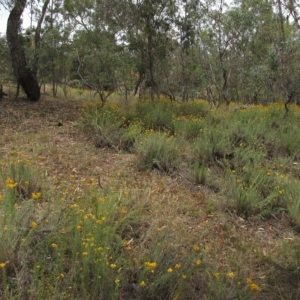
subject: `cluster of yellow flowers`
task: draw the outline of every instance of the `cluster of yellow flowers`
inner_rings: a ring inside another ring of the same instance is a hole
[[[260,290],[259,286],[253,282],[249,277],[247,280],[247,283],[249,287],[251,290],[256,292]],[[228,272],[227,275],[230,279],[233,279],[235,276],[234,272]],[[217,278],[221,275],[219,274],[221,273],[217,272],[215,274],[214,272],[214,277]],[[238,285],[241,285],[241,282],[237,282]]]
[[[41,193],[39,192],[35,192],[37,193],[33,193],[31,194],[32,198],[36,200],[40,198],[41,197]]]
[[[15,181],[10,178],[9,177],[6,181],[6,186],[11,189],[15,188],[18,184],[17,182],[13,182]]]
[[[259,291],[260,289],[258,285],[252,282],[252,281],[249,277],[247,280],[248,287],[249,286],[252,291]]]
[[[156,262],[145,262],[145,266],[146,270],[151,272],[154,273],[154,272],[157,267],[157,266]]]

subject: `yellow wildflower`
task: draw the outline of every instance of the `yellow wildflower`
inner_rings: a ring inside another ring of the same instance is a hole
[[[102,196],[100,199],[99,197],[99,202],[103,204],[105,201],[105,200]]]
[[[176,264],[175,267],[175,269],[180,269],[181,268],[181,264]]]
[[[195,264],[197,265],[195,266],[200,266],[202,262],[199,258],[198,261],[197,259]]]
[[[172,273],[173,271],[172,267],[171,269],[170,267],[167,271],[168,273]]]
[[[5,268],[6,264],[7,263],[0,263],[0,268],[3,269]]]
[[[145,286],[146,285],[145,281],[142,281],[140,284],[140,286]]]
[[[157,266],[156,262],[150,263],[152,262],[145,262],[145,264],[146,270],[151,271],[153,273]]]
[[[51,246],[54,250],[55,249],[58,247],[57,244],[53,243],[52,242]]]
[[[88,256],[88,252],[83,252],[82,255],[84,256]]]
[[[254,291],[259,291],[260,290],[259,286],[254,283],[253,282],[250,286],[251,290]]]
[[[0,202],[3,198],[3,195],[0,195]]]
[[[214,276],[217,278],[221,275],[219,274],[221,273],[217,272],[213,274],[215,275]]]
[[[198,245],[194,245],[193,247],[194,251],[200,251],[200,247]]]
[[[41,193],[39,192],[35,192],[37,193],[33,193],[31,194],[32,198],[36,200],[37,199],[41,197]]]
[[[116,264],[110,264],[110,268],[112,269],[116,268]]]
[[[252,291],[259,291],[260,289],[258,285],[252,282],[253,281],[249,278],[248,277],[247,282],[249,286]]]
[[[129,251],[129,250],[133,250],[132,249],[130,245],[129,242],[125,241],[124,241],[123,245],[125,249]]]
[[[227,274],[229,278],[233,278],[235,276],[233,272],[230,272]]]
[[[34,228],[35,228],[39,225],[34,221],[31,222],[31,227]]]
[[[117,278],[115,281],[115,284],[119,284],[120,282],[121,281]]]
[[[184,281],[187,277],[185,274],[182,274],[182,278]]]
[[[19,184],[15,182],[11,179],[9,177],[6,181],[6,186],[11,189],[15,188],[15,187]]]

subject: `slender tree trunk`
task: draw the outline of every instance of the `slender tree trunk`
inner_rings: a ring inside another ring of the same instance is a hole
[[[150,87],[150,91],[151,101],[153,102],[154,100],[155,92],[157,92],[156,87],[156,85],[154,73],[154,64],[153,45],[153,34],[152,29],[150,23],[150,19],[148,16],[146,19],[147,44],[147,47],[148,63],[149,74],[150,78],[149,77]]]
[[[37,27],[35,33],[35,51],[34,64],[32,72],[36,80],[37,77],[37,75],[39,60],[39,52],[41,44],[41,29],[42,25],[50,0],[46,0],[43,6],[41,15],[38,21]]]
[[[40,91],[39,86],[34,76],[27,65],[24,51],[20,43],[18,34],[19,28],[19,24],[20,18],[26,5],[26,0],[16,0],[15,5],[11,11],[8,19],[7,26],[7,32],[6,32],[8,44],[10,50],[12,62],[12,67],[17,80],[20,84],[24,90],[29,100],[34,101],[38,101],[40,98]]]

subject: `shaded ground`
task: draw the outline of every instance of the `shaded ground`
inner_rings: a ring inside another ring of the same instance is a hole
[[[299,295],[298,280],[289,269],[291,263],[290,258],[285,256],[285,247],[289,248],[297,236],[284,213],[267,220],[254,219],[250,220],[245,220],[229,213],[223,211],[224,205],[219,205],[219,196],[206,188],[194,186],[180,179],[172,178],[156,172],[136,172],[134,165],[134,154],[118,153],[111,149],[102,149],[96,148],[85,133],[79,127],[77,123],[80,117],[82,102],[46,98],[39,102],[35,103],[19,100],[15,101],[3,100],[0,104],[0,155],[2,160],[9,159],[9,154],[14,151],[19,151],[29,156],[34,164],[44,175],[48,183],[56,186],[59,192],[63,187],[62,182],[71,176],[75,177],[79,191],[82,187],[82,182],[96,181],[101,189],[111,184],[115,184],[137,189],[149,189],[149,198],[153,195],[159,195],[151,202],[154,212],[161,214],[166,218],[170,217],[170,206],[177,211],[178,215],[174,220],[174,226],[179,230],[184,230],[185,235],[190,235],[192,240],[201,240],[201,246],[207,250],[208,259],[219,268],[226,270],[245,268],[250,277],[254,279],[261,288],[261,292],[257,295],[257,299],[296,299]],[[271,285],[278,277],[282,277],[281,285],[276,289]],[[168,199],[173,198],[173,202],[164,202],[164,195],[168,195]],[[185,228],[181,228],[181,223],[185,224]]]

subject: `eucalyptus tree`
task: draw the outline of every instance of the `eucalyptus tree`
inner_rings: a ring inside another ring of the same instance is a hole
[[[7,29],[6,34],[11,56],[12,66],[13,70],[18,82],[24,90],[28,98],[32,101],[38,101],[40,97],[40,91],[38,83],[35,78],[33,73],[28,66],[24,51],[19,39],[20,21],[21,16],[25,8],[27,0],[16,0],[13,4],[8,20],[7,25]]]
[[[174,62],[175,67],[173,73],[173,79],[180,90],[181,100],[186,101],[200,88],[199,83],[201,82],[200,65],[198,61],[198,54],[195,46],[196,44],[196,37],[199,26],[199,20],[201,20],[203,16],[201,5],[200,7],[201,2],[197,0],[190,0],[186,1],[178,0],[177,4],[179,8],[174,19],[174,26],[173,24],[174,35],[173,39],[177,41],[177,46],[174,50],[174,54],[176,58]]]
[[[202,28],[200,38],[200,47],[205,58],[203,63],[210,79],[211,84],[210,94],[216,94],[227,103],[233,100],[239,100],[255,102],[267,102],[280,97],[284,81],[287,69],[283,62],[287,59],[284,48],[285,40],[289,36],[288,32],[289,24],[282,16],[282,8],[279,4],[279,1],[237,0],[231,7],[226,7],[224,2],[220,0],[215,8],[211,8],[207,14],[208,23]]]
[[[297,29],[300,29],[300,4],[299,0],[278,0],[282,6],[285,13],[286,19],[292,18],[293,24]]]
[[[296,0],[276,0],[275,4],[277,13],[277,21],[280,34],[278,34],[278,45],[277,58],[279,87],[285,102],[286,111],[288,111],[288,104],[293,101],[299,104],[300,92],[299,84],[300,74],[299,37],[300,30],[299,21],[300,3]]]
[[[287,104],[296,96],[295,78],[299,76],[298,50],[295,48],[299,39],[295,30],[292,29],[289,18],[283,17],[287,11],[283,1],[279,0],[273,1],[263,1],[249,0],[247,1],[240,1],[240,7],[243,12],[251,12],[252,16],[252,27],[251,42],[245,52],[245,64],[243,72],[240,73],[245,76],[244,84],[248,86],[248,90],[253,92],[253,99],[264,103],[284,97]]]
[[[228,105],[230,102],[229,92],[230,86],[229,82],[232,71],[231,59],[234,48],[234,36],[231,28],[232,26],[231,19],[226,10],[228,7],[225,1],[221,0],[216,3],[212,3],[214,7],[211,6],[206,15],[206,22],[202,27],[200,38],[201,38],[200,42],[202,45],[202,49],[207,58],[205,64],[206,64],[205,68],[207,72],[211,72],[211,76],[213,83],[213,92],[218,94],[218,101],[224,100]]]
[[[43,38],[40,43],[38,54],[39,60],[39,78],[41,83],[51,83],[52,87],[52,95],[55,97],[57,93],[57,89],[58,85],[61,85],[66,95],[66,84],[69,78],[71,47],[71,37],[72,29],[71,24],[64,19],[63,0],[50,0],[47,12],[45,16],[45,20],[43,30]]]
[[[127,45],[124,38],[129,22],[128,17],[130,13],[128,8],[130,4],[128,1],[104,0],[94,0],[90,1],[64,1],[65,14],[69,21],[74,26],[73,45],[73,64],[72,68],[73,72],[69,75],[71,80],[78,80],[82,85],[94,91],[94,95],[98,94],[103,102],[108,96],[122,86],[126,92],[130,89],[128,77],[131,71]]]
[[[164,77],[163,72],[168,70],[162,70],[161,66],[165,61],[169,54],[169,49],[172,45],[172,39],[169,33],[172,29],[174,20],[173,18],[178,8],[175,3],[175,1],[167,0],[145,0],[132,2],[132,22],[133,26],[129,27],[127,33],[127,40],[129,44],[129,48],[136,59],[136,66],[137,78],[134,91],[135,95],[139,90],[143,95],[145,89],[149,87],[151,99],[154,100],[154,96],[160,92],[160,80]]]
[[[0,66],[1,64],[0,73],[0,83],[2,83],[6,80],[11,77],[12,72],[11,68],[11,64],[9,63],[10,59],[10,55],[9,50],[6,39],[5,37],[0,37]]]

